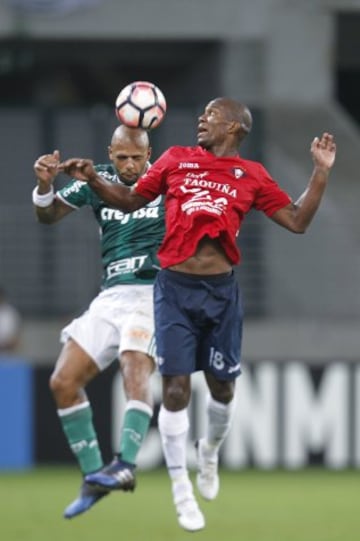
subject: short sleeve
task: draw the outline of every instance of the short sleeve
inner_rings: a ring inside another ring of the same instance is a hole
[[[290,196],[283,190],[279,186],[275,180],[273,179],[265,168],[259,164],[258,178],[259,182],[259,186],[254,203],[255,208],[265,213],[268,217],[272,216],[275,212],[288,205],[292,202]]]
[[[168,150],[160,156],[160,158],[154,162],[144,175],[138,180],[134,187],[135,192],[144,197],[150,200],[154,200],[157,197],[166,193],[167,189],[167,184],[166,180],[170,162],[170,155]]]
[[[74,208],[79,208],[85,205],[91,205],[91,194],[90,189],[86,182],[81,181],[77,180],[72,180],[63,188],[57,191],[56,195],[66,204]]]

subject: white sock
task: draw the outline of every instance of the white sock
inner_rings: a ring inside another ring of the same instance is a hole
[[[214,400],[209,394],[207,400],[207,429],[204,441],[205,445],[209,454],[216,454],[230,429],[235,400],[233,399],[229,404],[224,404]]]
[[[183,478],[188,479],[188,474],[186,456],[186,446],[189,427],[189,422],[187,408],[176,412],[172,412],[166,409],[161,405],[158,418],[158,424],[165,460],[169,475],[172,481]]]

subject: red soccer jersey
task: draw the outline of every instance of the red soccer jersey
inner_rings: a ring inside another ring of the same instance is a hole
[[[229,260],[234,264],[239,262],[240,254],[236,241],[244,216],[253,207],[264,212],[268,216],[289,204],[292,200],[278,185],[260,163],[243,159],[239,157],[218,157],[200,147],[185,147],[175,146],[169,148],[150,168],[144,176],[139,179],[135,186],[136,192],[151,201],[161,194],[165,194],[166,222],[166,234],[158,253],[159,260],[163,268],[185,261],[195,254],[199,240],[205,236],[219,239]]]

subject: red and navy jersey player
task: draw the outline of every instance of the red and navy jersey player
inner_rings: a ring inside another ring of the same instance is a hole
[[[161,373],[167,375],[189,374],[197,370],[202,370],[221,380],[233,380],[240,372],[240,358],[242,315],[237,284],[230,266],[238,263],[240,256],[236,241],[244,216],[253,206],[270,216],[291,202],[289,196],[283,192],[260,164],[244,160],[237,156],[218,157],[201,146],[193,147],[173,147],[164,153],[144,178],[137,182],[136,191],[148,199],[153,199],[156,193],[166,194],[165,212],[166,220],[166,234],[158,254],[162,269],[172,269],[161,273],[155,291],[156,328],[157,344]],[[219,252],[216,262],[220,266],[210,273],[211,261]],[[202,266],[197,260],[199,255],[204,258]],[[174,344],[182,344],[182,348],[174,348]],[[199,341],[199,331],[203,336]]]
[[[234,403],[235,380],[240,373],[240,358],[242,327],[242,311],[238,286],[233,273],[233,266],[239,263],[240,256],[236,240],[246,213],[253,208],[263,212],[275,222],[294,233],[304,233],[317,210],[326,187],[330,171],[335,161],[336,147],[333,136],[327,133],[313,139],[310,149],[313,161],[313,171],[304,192],[294,203],[261,164],[244,159],[239,155],[239,146],[252,128],[252,114],[246,106],[228,98],[216,98],[208,103],[198,122],[198,147],[175,146],[168,149],[137,182],[134,190],[130,191],[122,186],[108,184],[97,175],[90,160],[69,160],[63,164],[65,172],[84,180],[108,203],[129,213],[165,193],[166,233],[158,254],[162,270],[158,273],[155,286],[155,320],[157,349],[163,385],[163,399],[158,420],[165,459],[172,483],[172,492],[179,525],[190,532],[205,527],[205,519],[195,499],[186,465],[186,441],[189,425],[187,410],[191,393],[191,372],[203,370],[209,393],[206,408],[207,423],[204,436],[198,441],[197,450],[198,472],[196,481],[200,495],[207,500],[215,499],[219,490],[218,451],[229,430]]]

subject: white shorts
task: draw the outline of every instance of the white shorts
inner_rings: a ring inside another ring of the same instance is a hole
[[[77,342],[90,356],[102,371],[107,367],[125,351],[137,351],[145,353],[155,358],[154,320],[153,311],[153,285],[118,285],[102,291],[91,303],[87,311],[62,329],[60,339],[63,344],[70,338]]]

